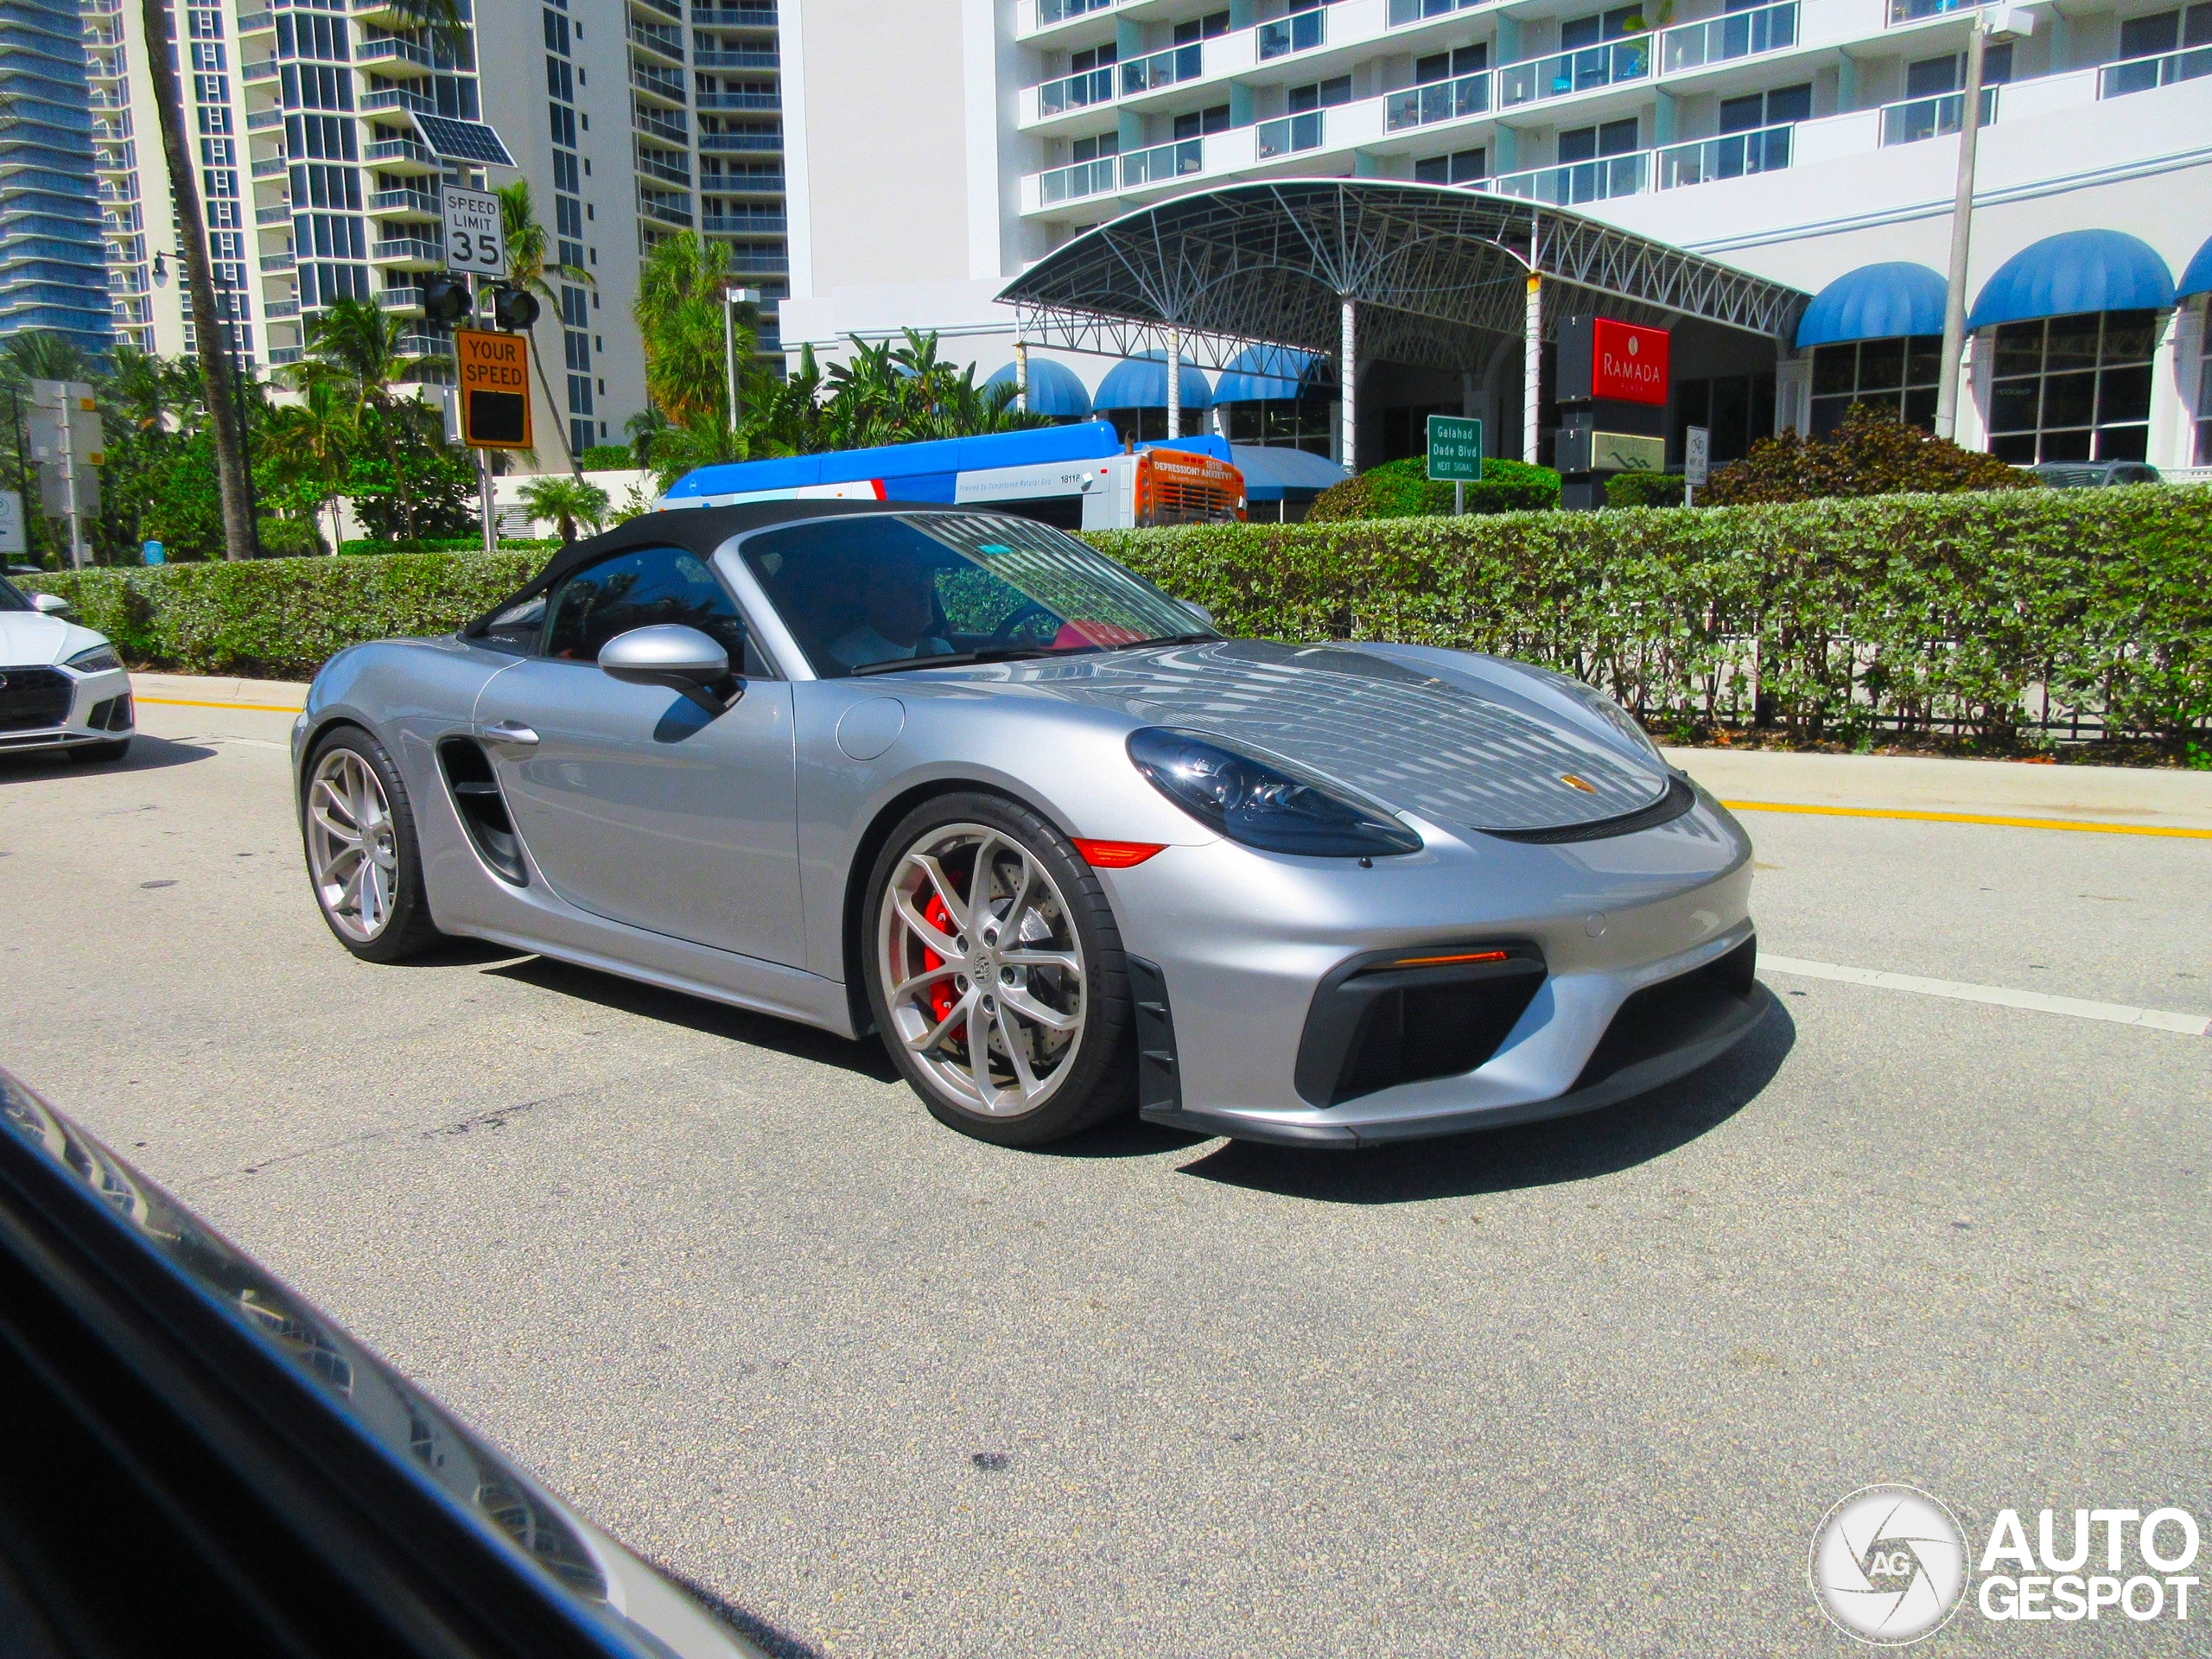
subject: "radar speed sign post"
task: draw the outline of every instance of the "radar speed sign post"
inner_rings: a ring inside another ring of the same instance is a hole
[[[1433,415],[1427,417],[1427,477],[1433,481],[1452,481],[1454,486],[1454,514],[1465,513],[1465,484],[1482,480],[1483,423],[1479,418]]]

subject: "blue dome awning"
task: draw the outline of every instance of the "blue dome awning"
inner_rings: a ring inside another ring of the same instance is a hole
[[[1916,335],[1939,335],[1943,332],[1947,291],[1945,277],[1926,266],[1912,262],[1888,262],[1861,266],[1823,287],[1802,317],[1796,337],[1798,348]]]
[[[2197,294],[2212,292],[2212,238],[2208,238],[2190,261],[2177,288],[2177,299],[2185,299]]]
[[[1080,378],[1065,364],[1038,356],[1033,350],[1028,361],[1027,408],[1033,413],[1054,418],[1089,418],[1092,410],[1091,400]],[[1016,365],[1008,363],[988,377],[984,385],[1017,385]]]
[[[2064,232],[2038,240],[2005,262],[1983,287],[1969,314],[1968,328],[2093,312],[2170,308],[2175,302],[2174,282],[2162,257],[2134,236],[2113,231],[2089,229]]]
[[[1321,359],[1317,353],[1279,346],[1252,346],[1239,353],[1222,373],[1213,394],[1216,404],[1296,398],[1307,387]]]
[[[1167,387],[1164,351],[1154,349],[1139,357],[1122,359],[1109,372],[1091,399],[1095,409],[1103,410],[1166,408]],[[1205,377],[1188,359],[1178,359],[1179,403],[1184,410],[1203,410],[1211,405],[1211,391]]]

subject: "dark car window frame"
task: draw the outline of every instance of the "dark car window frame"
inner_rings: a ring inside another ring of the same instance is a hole
[[[558,613],[561,597],[573,582],[617,560],[663,552],[693,560],[704,567],[710,580],[731,605],[744,632],[743,661],[735,667],[740,676],[749,680],[772,680],[784,677],[760,641],[758,623],[713,560],[671,541],[614,550],[563,575],[549,587],[524,590],[467,629],[462,637],[472,645],[510,657],[597,670],[597,660],[553,656],[548,651],[550,630]],[[501,617],[519,605],[537,604],[542,610],[529,643],[493,636],[491,631]]]

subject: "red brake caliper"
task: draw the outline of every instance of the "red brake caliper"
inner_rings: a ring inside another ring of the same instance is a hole
[[[939,980],[930,988],[929,1001],[934,1019],[940,1023],[952,1013],[957,999],[950,980]],[[948,910],[941,895],[933,893],[923,912],[925,921],[948,937],[955,932]],[[942,967],[944,959],[925,944],[923,949],[923,966],[925,972]],[[946,1034],[952,1039],[964,1040],[964,1021]]]

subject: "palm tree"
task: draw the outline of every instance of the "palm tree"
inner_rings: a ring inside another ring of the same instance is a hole
[[[606,490],[577,478],[540,477],[524,487],[519,497],[536,521],[555,520],[563,545],[575,542],[579,522],[596,531],[606,521],[611,505]]]
[[[308,324],[308,357],[291,374],[295,382],[308,391],[320,382],[351,399],[355,426],[364,426],[365,415],[373,411],[389,451],[396,498],[409,539],[416,536],[415,517],[403,461],[404,448],[392,408],[392,390],[413,368],[410,360],[401,354],[407,323],[370,302],[342,298]]]
[[[749,429],[731,429],[715,412],[686,425],[663,426],[653,435],[649,452],[649,464],[663,492],[678,477],[703,467],[742,461],[751,457]]]
[[[271,409],[266,420],[264,452],[299,481],[315,486],[316,512],[329,512],[333,553],[340,547],[339,499],[360,433],[358,419],[346,410],[340,388],[334,378],[310,379],[299,404]]]
[[[526,178],[496,192],[500,206],[506,257],[506,283],[538,296],[560,315],[560,296],[548,279],[549,272],[571,283],[591,286],[594,279],[585,271],[570,264],[546,263],[547,233],[537,217]],[[553,393],[553,384],[544,369],[533,324],[527,335],[532,360],[572,475],[582,480],[580,463]]]
[[[724,295],[728,281],[728,252],[723,244],[705,242],[687,230],[656,244],[642,269],[633,310],[645,353],[647,396],[673,425],[685,426],[717,414],[728,420],[724,361]],[[751,357],[755,338],[750,327],[739,328],[737,346],[741,361]]]
[[[166,43],[173,38],[173,13],[162,0],[141,0],[144,62],[151,79],[162,145],[169,181],[186,283],[195,319],[197,352],[213,431],[226,558],[251,558],[257,549],[243,434],[212,268],[196,162],[187,137],[176,60]],[[454,0],[429,0],[450,10]]]

